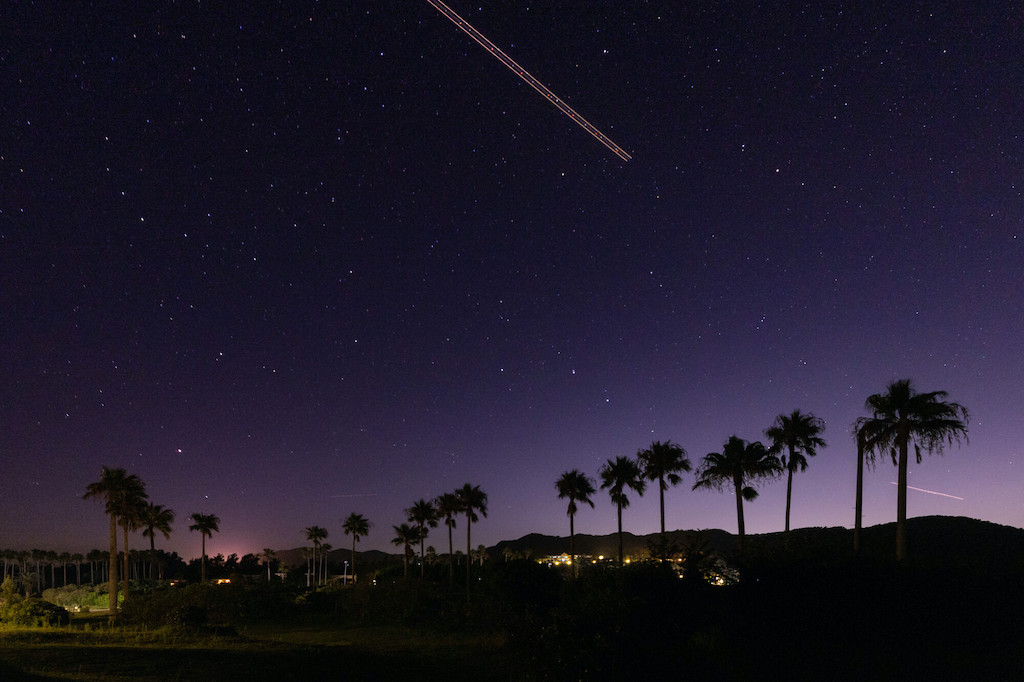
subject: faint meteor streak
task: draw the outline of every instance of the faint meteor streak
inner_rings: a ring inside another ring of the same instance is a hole
[[[907,485],[907,488],[913,490],[930,494],[937,495],[958,500],[963,501],[965,498],[939,492],[923,489],[916,487]],[[890,483],[894,485],[898,485],[895,481]]]
[[[632,157],[563,101],[498,47],[465,20],[441,0],[427,0],[427,2],[489,52],[511,71],[541,94],[557,108],[624,161],[629,161]]]

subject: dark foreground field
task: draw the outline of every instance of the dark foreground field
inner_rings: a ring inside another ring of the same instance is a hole
[[[372,627],[351,629],[316,626],[260,627],[237,634],[144,632],[129,628],[110,630],[96,626],[84,631],[77,622],[68,628],[0,631],[0,680],[79,680],[83,681],[146,680],[359,680],[480,680],[507,679],[500,636],[442,635],[396,627]]]
[[[482,569],[469,605],[461,588],[449,588],[445,566],[423,579],[380,576],[378,583],[310,591],[282,584],[193,585],[182,588],[155,588],[130,595],[117,627],[108,627],[103,618],[74,619],[69,627],[0,630],[0,681],[43,679],[102,681],[117,680],[504,680],[1019,680],[1024,679],[1024,544],[1023,532],[965,520],[944,520],[915,526],[912,560],[900,565],[891,558],[892,534],[881,534],[855,557],[844,534],[829,531],[794,535],[789,546],[752,542],[744,555],[731,557],[740,579],[736,585],[713,586],[696,577],[681,579],[668,565],[652,562],[625,567],[585,567],[575,581],[562,572],[528,561],[492,562]]]
[[[557,599],[541,609],[511,617],[479,611],[458,625],[446,620],[420,619],[408,625],[352,624],[349,618],[325,615],[247,626],[209,626],[188,630],[124,625],[109,629],[101,620],[74,620],[69,627],[0,630],[0,680],[335,680],[600,680],[611,679],[820,680],[1024,680],[1022,585],[990,583],[970,577],[905,571],[883,576],[870,568],[864,576],[781,578],[766,573],[748,583],[722,588],[691,584],[655,570],[590,575],[559,586]],[[405,585],[406,596],[419,589]]]

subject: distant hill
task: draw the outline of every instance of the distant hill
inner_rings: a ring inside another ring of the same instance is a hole
[[[930,516],[907,519],[908,547],[911,556],[948,565],[980,565],[1019,566],[1024,573],[1024,529],[963,517]],[[852,553],[853,530],[841,527],[811,527],[791,530],[790,548],[793,552],[835,557]],[[519,555],[535,558],[568,552],[570,538],[532,533],[515,540],[502,541],[487,549],[492,558],[499,559],[507,548]],[[708,549],[727,555],[736,549],[736,535],[720,529],[670,531],[665,534],[671,543],[684,546],[699,535],[699,543]],[[862,551],[865,555],[891,558],[895,545],[895,522],[864,528],[862,532]],[[605,535],[579,534],[575,536],[575,551],[580,554],[614,556],[618,550],[618,536],[614,533]],[[784,532],[749,534],[747,538],[748,549],[759,554],[771,553],[784,547]],[[356,553],[356,565],[361,569],[373,567],[389,561],[400,560],[401,555],[374,550]],[[657,541],[659,534],[638,535],[623,533],[624,552],[637,555],[647,551],[649,541]],[[277,551],[277,558],[285,565],[299,566],[305,562],[304,548]],[[329,554],[330,564],[339,565],[351,558],[351,549],[334,549]]]
[[[1009,563],[1024,565],[1024,529],[963,517],[931,516],[907,519],[908,549],[912,556],[953,564],[961,563],[975,565],[986,562],[1005,565]],[[816,527],[791,530],[790,545],[792,550],[810,549],[835,556],[852,552],[854,530],[841,527]],[[488,550],[492,556],[500,556],[507,549],[536,558],[568,552],[569,537],[529,534],[516,540],[500,542]],[[733,552],[736,546],[736,535],[720,529],[698,530],[678,530],[665,533],[670,542],[683,546],[697,534],[701,534],[701,543],[710,549],[726,554]],[[895,522],[862,529],[862,552],[868,555],[887,557],[893,554],[895,545]],[[611,556],[617,553],[618,543],[617,533],[599,536],[580,534],[575,536],[576,553]],[[784,547],[784,532],[764,534],[747,534],[747,544],[752,551],[760,553],[771,552]],[[624,552],[631,554],[646,552],[649,541],[658,539],[659,533],[638,536],[631,533],[623,533]]]
[[[365,568],[373,567],[392,559],[400,559],[402,555],[395,555],[376,550],[368,550],[364,552],[356,551],[355,556],[356,567],[361,571]],[[299,547],[292,549],[276,551],[276,556],[282,566],[302,566],[306,561],[306,548]],[[341,566],[346,561],[352,562],[352,549],[332,549],[328,554],[328,562],[334,566]]]

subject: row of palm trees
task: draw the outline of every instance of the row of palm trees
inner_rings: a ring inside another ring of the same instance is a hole
[[[36,549],[28,550],[15,550],[5,549],[0,551],[0,580],[9,575],[25,584],[26,590],[41,592],[46,586],[58,587],[57,575],[63,575],[59,585],[82,584],[82,569],[85,565],[89,582],[94,585],[99,581],[106,583],[109,557],[106,551],[94,549],[85,554]],[[153,572],[153,553],[130,550],[129,565],[134,578],[149,578]],[[164,562],[157,559],[158,571],[163,572]],[[49,567],[50,574],[49,581],[45,580],[45,567]],[[73,581],[68,578],[69,566],[74,571]],[[35,568],[34,573],[30,569],[33,564]]]
[[[961,404],[945,402],[946,392],[917,393],[908,378],[890,383],[885,392],[870,396],[865,403],[872,416],[858,418],[853,428],[858,454],[855,531],[854,536],[855,549],[859,550],[862,510],[863,466],[888,453],[898,469],[897,538],[897,559],[906,559],[905,531],[908,451],[910,443],[914,443],[917,462],[921,463],[922,451],[941,453],[943,446],[966,438],[967,411]],[[769,442],[767,446],[759,441],[748,442],[734,435],[726,441],[721,451],[705,454],[695,474],[693,489],[732,490],[736,503],[739,551],[743,550],[745,531],[743,503],[757,498],[756,482],[786,474],[785,542],[789,540],[793,474],[808,468],[808,458],[827,445],[822,437],[825,427],[824,421],[812,414],[796,410],[789,414],[780,414],[764,433]],[[639,451],[633,459],[621,456],[607,461],[598,471],[602,489],[608,489],[611,500],[617,509],[619,546],[618,561],[623,562],[622,511],[629,506],[628,490],[643,496],[648,482],[658,482],[661,520],[661,551],[666,551],[664,492],[680,482],[682,473],[693,469],[684,449],[676,443],[655,441],[648,449]],[[577,468],[563,473],[555,483],[559,499],[568,499],[567,513],[570,520],[570,554],[575,573],[574,518],[581,504],[593,506],[594,480]]]
[[[125,469],[103,467],[99,480],[88,485],[83,499],[101,499],[109,519],[109,561],[108,566],[109,600],[108,605],[111,618],[115,617],[117,601],[118,568],[117,529],[119,525],[123,529],[124,547],[124,564],[123,568],[124,594],[128,596],[129,567],[128,532],[142,529],[143,536],[150,538],[150,579],[155,561],[155,536],[158,531],[168,540],[175,514],[171,509],[149,502],[143,481],[136,475],[127,473]],[[201,532],[202,540],[202,558],[201,575],[204,582],[206,561],[205,540],[214,532],[218,532],[220,519],[212,514],[193,513],[189,530]]]
[[[906,508],[909,449],[912,443],[919,464],[923,453],[941,453],[944,447],[967,438],[968,411],[963,406],[946,400],[946,391],[917,392],[908,378],[890,383],[885,392],[869,396],[865,404],[871,415],[856,419],[853,428],[858,456],[854,545],[859,550],[862,513],[863,468],[888,454],[898,471],[896,554],[900,561],[906,559]],[[696,471],[693,489],[732,490],[736,499],[739,547],[742,551],[745,533],[743,503],[757,498],[756,482],[787,474],[785,534],[788,542],[793,474],[807,469],[808,459],[825,446],[823,420],[797,410],[789,414],[780,414],[764,433],[770,445],[731,436],[720,451],[706,454]],[[169,539],[174,511],[149,502],[143,481],[121,469],[103,467],[100,479],[88,485],[84,497],[102,500],[110,520],[108,576],[111,614],[115,614],[117,593],[117,527],[122,527],[126,551],[129,531],[139,530],[150,539],[151,578],[156,532]],[[629,507],[629,490],[643,496],[648,483],[657,483],[659,489],[661,546],[665,549],[665,491],[681,482],[683,473],[694,470],[685,450],[675,442],[655,442],[632,458],[620,457],[608,460],[599,471],[602,489],[606,489],[617,509],[620,565],[623,561],[622,511]],[[406,510],[407,522],[394,527],[393,543],[405,548],[405,573],[414,544],[419,544],[422,576],[425,555],[424,542],[430,530],[443,519],[449,531],[449,581],[454,582],[454,558],[452,534],[458,516],[465,513],[467,532],[466,556],[472,556],[471,527],[487,510],[487,494],[470,484],[430,500],[420,499]],[[593,506],[594,480],[578,469],[564,472],[555,484],[560,499],[567,499],[570,522],[570,553],[575,567],[574,518],[581,504]],[[206,538],[219,531],[219,518],[212,514],[194,513],[189,530],[202,534],[202,581],[206,580]],[[370,523],[361,515],[353,513],[344,523],[345,533],[353,536],[353,573],[355,569],[355,544],[369,532]],[[308,539],[314,542],[313,556],[323,556],[327,531],[315,525],[306,529]],[[469,596],[471,562],[467,562],[466,586]],[[129,552],[125,551],[124,577],[127,583]]]
[[[479,515],[487,516],[487,495],[477,486],[467,483],[462,487],[429,500],[424,498],[416,501],[406,510],[407,522],[392,527],[395,534],[392,543],[403,548],[404,564],[404,575],[408,576],[408,567],[409,557],[413,555],[413,548],[418,542],[420,550],[420,569],[422,578],[425,570],[425,551],[424,546],[430,528],[436,528],[442,520],[447,525],[449,550],[448,555],[450,585],[454,585],[454,557],[452,533],[459,515],[465,515],[467,535],[466,556],[472,558],[471,531],[472,524],[479,521]],[[471,580],[471,561],[467,561],[466,583],[467,599],[469,599]]]
[[[310,555],[310,571],[306,574],[311,577],[314,585],[325,584],[327,576],[327,557],[332,548],[330,544],[323,542],[330,534],[327,529],[314,525],[304,529],[306,539],[312,543]],[[344,534],[352,536],[352,570],[355,577],[355,549],[357,541],[368,534],[371,524],[363,515],[352,512],[342,523]],[[265,549],[264,553],[268,566],[273,557],[273,550]]]

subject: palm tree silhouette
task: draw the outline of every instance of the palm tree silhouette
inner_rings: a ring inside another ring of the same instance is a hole
[[[784,538],[787,547],[789,542],[792,483],[794,471],[804,471],[809,466],[806,457],[816,456],[817,448],[826,447],[825,441],[820,437],[825,428],[824,421],[811,414],[805,414],[797,410],[788,415],[782,414],[777,416],[773,425],[765,430],[765,436],[773,442],[769,451],[776,456],[780,455],[781,463],[787,472],[787,483]]]
[[[750,484],[760,479],[774,477],[781,473],[782,465],[778,458],[773,455],[758,441],[749,443],[735,436],[731,436],[725,444],[721,453],[709,453],[703,459],[696,475],[697,480],[692,489],[713,489],[721,491],[727,483],[731,483],[735,493],[738,522],[738,546],[741,553],[744,547],[745,529],[743,510],[743,500],[752,501],[758,496],[758,492]]]
[[[574,546],[574,517],[578,510],[578,503],[589,504],[593,509],[594,503],[590,498],[595,492],[593,480],[578,469],[573,469],[562,474],[555,484],[559,499],[569,498],[567,513],[570,519],[570,556],[573,576],[577,575],[577,565]]]
[[[88,485],[83,499],[98,498],[104,501],[106,512],[110,518],[108,579],[109,585],[108,599],[109,617],[112,621],[116,617],[117,599],[117,526],[119,514],[126,511],[138,499],[145,498],[145,484],[135,475],[128,475],[123,468],[102,467],[100,480]]]
[[[172,524],[175,518],[174,511],[161,505],[149,503],[143,507],[141,515],[142,535],[150,539],[150,554],[149,579],[153,580],[153,566],[156,561],[155,544],[155,535],[158,530],[165,538],[169,539]]]
[[[669,485],[676,485],[681,482],[680,472],[691,472],[692,466],[685,450],[679,445],[670,441],[663,442],[655,441],[648,449],[640,451],[637,455],[644,477],[651,482],[657,481],[659,485],[660,519],[660,537],[662,549],[666,548],[665,531],[665,515],[664,494]]]
[[[439,520],[439,515],[433,503],[425,499],[420,499],[411,507],[406,510],[408,521],[415,524],[419,531],[420,535],[420,557],[421,579],[424,575],[425,567],[425,553],[424,544],[429,532],[427,528],[434,528],[438,526]]]
[[[271,579],[271,567],[273,562],[276,558],[276,552],[270,548],[264,548],[261,554],[262,559],[267,568],[268,583]]]
[[[313,543],[311,560],[312,568],[312,581],[314,585],[319,584],[317,579],[318,573],[318,551],[322,541],[328,537],[328,531],[321,527],[314,525],[304,529],[306,535],[306,539]]]
[[[477,510],[485,517],[487,516],[487,495],[478,487],[467,483],[455,491],[460,503],[461,509],[466,515],[467,521],[467,572],[466,576],[467,602],[470,598],[471,576],[471,568],[472,562],[469,558],[471,554],[471,523],[478,521]]]
[[[856,421],[853,426],[853,435],[856,442],[857,452],[857,469],[855,503],[854,551],[859,553],[862,525],[863,497],[863,471],[866,459],[864,435],[859,429],[859,425]],[[867,460],[869,465],[873,467],[874,461],[874,457],[872,453]]]
[[[960,443],[961,438],[966,440],[969,417],[966,408],[956,403],[944,401],[948,394],[944,391],[919,393],[913,388],[910,378],[891,382],[885,392],[868,396],[866,406],[873,416],[858,418],[855,428],[864,451],[870,458],[887,452],[898,469],[898,483],[896,549],[897,559],[902,562],[906,557],[905,535],[907,494],[908,452],[910,441],[914,442],[917,464],[922,462],[922,449],[929,454],[942,453],[944,444]]]
[[[409,525],[408,523],[403,523],[397,526],[393,526],[395,533],[395,537],[391,540],[394,545],[403,547],[403,555],[404,577],[408,578],[408,567],[409,557],[412,553],[412,546],[420,539],[420,531],[417,527]]]
[[[343,523],[343,527],[344,533],[352,535],[352,571],[353,581],[356,581],[355,554],[355,546],[359,539],[369,534],[370,523],[362,514],[351,513]]]
[[[460,500],[457,494],[453,493],[443,493],[435,499],[435,504],[439,517],[443,517],[445,524],[448,529],[449,552],[448,553],[449,575],[449,583],[450,589],[453,584],[454,578],[454,557],[452,537],[453,530],[456,525],[456,516],[463,511]]]
[[[626,488],[632,489],[642,496],[646,488],[646,482],[640,467],[637,462],[627,457],[620,456],[613,460],[609,459],[602,467],[599,472],[602,481],[601,489],[608,488],[612,502],[617,506],[618,532],[618,556],[620,568],[623,564],[622,510],[628,507],[630,502],[626,494]]]
[[[220,519],[216,515],[210,514],[193,513],[191,516],[192,523],[189,527],[189,531],[197,531],[201,533],[202,541],[201,566],[201,582],[206,583],[206,572],[205,570],[206,562],[205,541],[207,537],[212,537],[212,532],[219,532],[219,527]]]

